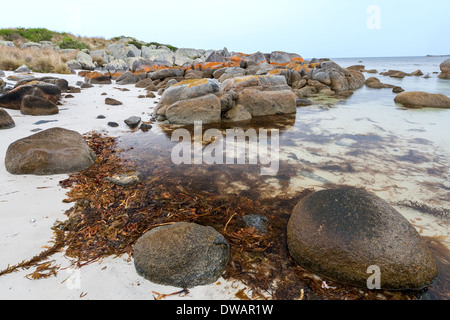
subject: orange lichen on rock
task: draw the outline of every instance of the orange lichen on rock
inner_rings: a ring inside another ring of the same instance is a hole
[[[138,72],[142,73],[143,72],[147,73],[153,70],[154,66],[148,65],[140,65],[135,71],[135,73]]]
[[[230,58],[232,62],[239,64],[240,64],[241,60],[242,62],[242,57],[237,56],[233,56]]]
[[[253,76],[248,76],[232,78],[235,84],[236,84],[247,81],[253,80],[257,81],[258,80],[258,76],[252,75]]]
[[[291,62],[296,61],[300,62],[301,63],[305,60],[301,57],[296,57],[292,59]]]
[[[192,87],[201,85],[209,83],[207,79],[187,79],[189,80],[184,80],[176,84],[172,85],[172,87],[182,86],[183,85],[187,85],[189,89],[190,88]]]
[[[105,76],[101,73],[97,71],[93,71],[91,72],[87,72],[85,75],[85,80],[93,79],[94,78],[102,77]]]
[[[281,63],[271,62],[270,64],[275,66],[279,66],[284,67],[288,65],[288,63]]]
[[[274,69],[272,70],[271,70],[267,73],[270,74],[279,74],[283,71],[281,70],[286,70],[284,69]]]
[[[300,61],[298,60],[292,60],[286,67],[287,69],[296,70],[294,71],[300,72],[302,70],[303,66],[308,66],[306,65],[302,65]]]
[[[133,72],[135,75],[139,75],[148,73],[150,70],[150,68],[147,69],[149,70],[144,69],[140,69]]]
[[[89,72],[90,71],[83,70],[81,71],[79,71],[78,76],[85,77]]]
[[[111,74],[111,79],[115,80],[116,79],[123,75],[123,72],[113,72],[115,73]]]
[[[318,62],[316,63],[311,63],[309,64],[309,68],[316,68],[321,64]]]

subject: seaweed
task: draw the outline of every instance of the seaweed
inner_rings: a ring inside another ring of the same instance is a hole
[[[426,205],[427,204],[420,203],[416,201],[404,200],[406,201],[398,202],[397,205],[400,206],[410,208],[418,211],[424,213],[437,217],[444,219],[449,219],[450,217],[450,210],[445,208],[439,208]]]

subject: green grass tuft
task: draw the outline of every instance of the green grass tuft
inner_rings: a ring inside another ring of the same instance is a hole
[[[64,37],[63,40],[57,45],[62,49],[76,49],[80,50],[85,49],[90,49],[88,45],[84,43],[73,39],[69,37]]]

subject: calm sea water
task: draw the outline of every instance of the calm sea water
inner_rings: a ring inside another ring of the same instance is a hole
[[[258,165],[174,165],[171,159],[171,151],[177,143],[171,141],[172,128],[157,126],[149,133],[133,133],[121,137],[120,147],[126,149],[131,146],[134,148],[123,155],[135,160],[140,171],[149,177],[162,168],[170,168],[167,172],[177,178],[182,185],[223,195],[243,194],[254,200],[293,196],[305,188],[323,189],[333,185],[347,185],[363,187],[391,203],[417,228],[423,237],[436,237],[446,248],[450,248],[450,226],[448,215],[450,208],[450,109],[406,109],[394,103],[395,94],[389,89],[373,89],[362,87],[346,100],[338,100],[327,97],[314,97],[312,106],[298,108],[296,115],[261,118],[245,124],[232,124],[218,126],[224,133],[227,128],[240,127],[244,129],[280,129],[279,148],[279,172],[273,176],[262,176]],[[431,78],[409,77],[396,79],[375,74],[365,74],[366,78],[376,76],[383,82],[400,86],[408,91],[423,91],[450,95],[450,80],[438,79],[439,65],[446,57],[404,57],[400,58],[368,58],[332,59],[343,67],[359,64],[365,65],[366,70],[375,69],[381,72],[393,69],[410,73],[419,69]],[[431,291],[430,298],[448,298],[450,259],[447,252],[437,252],[443,260],[443,274],[448,275]],[[404,203],[416,203],[415,207],[405,206]],[[430,209],[421,211],[420,206]]]

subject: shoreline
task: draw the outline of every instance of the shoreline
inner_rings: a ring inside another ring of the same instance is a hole
[[[58,185],[59,181],[66,179],[68,175],[44,176],[15,176],[7,173],[3,165],[0,171],[1,182],[0,193],[0,202],[1,212],[7,212],[8,223],[1,223],[0,230],[3,245],[0,270],[18,262],[29,259],[43,250],[42,246],[47,246],[53,235],[51,228],[56,220],[64,221],[66,217],[63,213],[74,205],[62,202],[67,191]],[[82,89],[81,93],[75,95],[75,99],[64,99],[58,115],[34,117],[30,116],[22,116],[18,110],[7,110],[16,123],[16,127],[2,132],[2,141],[8,141],[0,146],[0,156],[4,157],[8,145],[18,139],[33,134],[29,129],[37,127],[43,129],[59,126],[85,134],[92,131],[104,132],[110,136],[119,137],[130,130],[123,121],[131,116],[140,116],[144,122],[150,120],[155,102],[160,97],[140,99],[136,97],[146,91],[130,85],[119,86],[113,85],[94,85],[94,88]],[[66,269],[67,273],[62,272],[56,277],[35,281],[25,278],[32,270],[21,271],[5,276],[2,280],[8,290],[0,293],[1,299],[76,299],[80,298],[89,299],[154,299],[153,291],[169,294],[180,289],[156,285],[147,281],[136,274],[131,259],[126,257],[114,258],[110,257],[86,266],[79,270]],[[221,278],[217,284],[192,289],[183,299],[205,300],[237,299],[235,294],[242,288],[239,284],[230,283]],[[122,106],[105,106],[103,92],[107,92],[107,96],[124,102]],[[54,265],[61,264],[61,268],[67,268],[69,261],[63,254],[56,254]],[[83,79],[76,75],[56,75],[56,77],[67,79],[70,86]],[[147,134],[162,134],[159,127],[155,125]],[[115,121],[120,124],[118,128],[107,127],[107,121]],[[33,124],[40,120],[59,120],[39,125]],[[100,114],[105,115],[107,119],[100,120],[95,118]],[[117,87],[130,89],[130,91],[119,91]],[[28,288],[28,293],[24,294],[23,288]],[[166,299],[178,299],[176,295]],[[25,194],[27,201],[22,201]],[[13,72],[6,72],[7,76]]]

